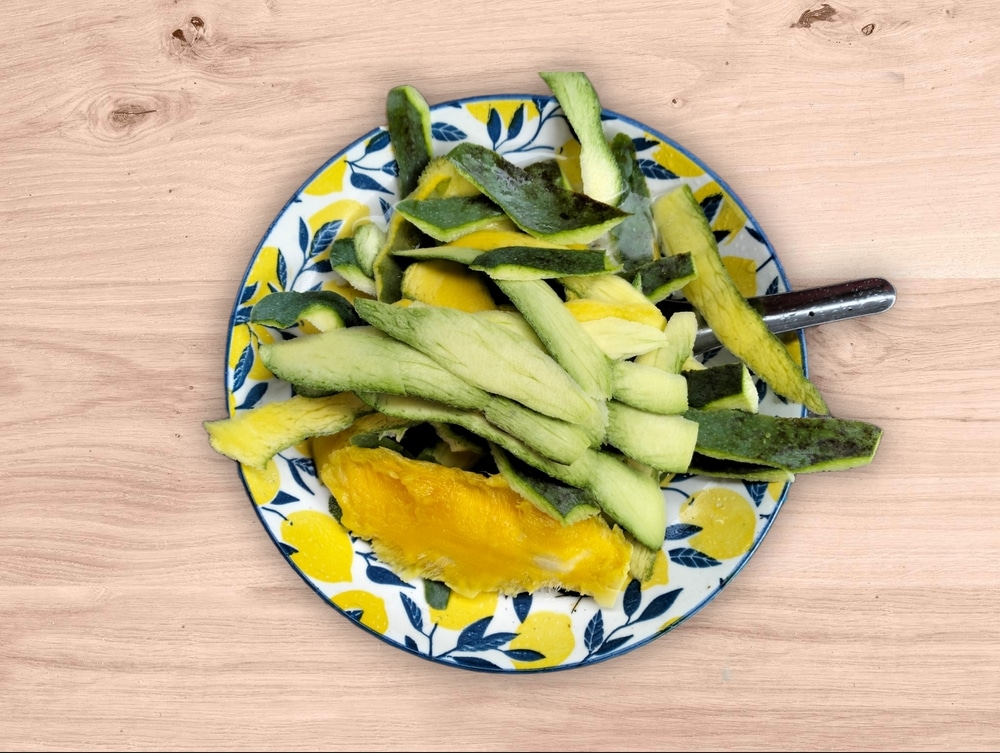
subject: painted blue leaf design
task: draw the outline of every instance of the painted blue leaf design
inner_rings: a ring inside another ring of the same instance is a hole
[[[762,380],[755,380],[755,384],[758,396],[758,402],[760,402],[764,397],[767,391],[767,387],[766,383]]]
[[[458,639],[457,648],[460,650],[467,650],[468,646],[473,646],[479,643],[482,639],[488,626],[493,616],[489,616],[472,623],[462,630]]]
[[[380,168],[382,172],[394,176],[398,176],[398,163],[394,160],[386,163]]]
[[[674,524],[667,527],[665,534],[665,540],[679,540],[687,538],[701,531],[702,527],[692,524]]]
[[[303,218],[299,217],[299,245],[301,250],[305,255],[309,242],[309,229]]]
[[[283,505],[298,502],[300,499],[284,491],[279,490],[273,499],[267,504],[272,505]]]
[[[455,656],[450,658],[454,663],[465,667],[477,669],[500,669],[497,665],[487,660],[474,656]]]
[[[241,389],[246,380],[254,361],[254,357],[252,345],[248,344],[241,353],[233,373],[233,383],[231,389],[234,393]]]
[[[721,564],[721,562],[693,548],[679,548],[668,551],[670,561],[683,566],[695,568],[705,568],[715,566]]]
[[[387,223],[390,219],[393,212],[393,208],[391,204],[381,197],[379,197],[379,201],[381,210],[384,218]]]
[[[234,325],[247,324],[250,320],[250,315],[252,310],[252,306],[243,306],[238,309],[234,315],[233,322]]]
[[[772,295],[778,293],[779,281],[776,276],[770,283],[764,295]]]
[[[324,223],[313,237],[311,243],[309,250],[309,256],[310,258],[321,252],[326,250],[334,241],[342,225],[342,221],[338,219]]]
[[[295,464],[291,459],[288,463],[290,473],[296,484],[308,493],[312,493],[311,489],[303,480]]]
[[[279,292],[279,288],[275,286],[270,282],[268,282],[268,286],[269,292]]]
[[[763,500],[768,484],[763,482],[755,482],[743,481],[748,493],[756,506],[759,507]]]
[[[303,457],[289,459],[288,462],[299,470],[313,477],[317,476],[316,466],[313,458]]]
[[[369,562],[366,568],[366,575],[371,582],[385,585],[389,585],[409,588],[413,588],[413,586],[400,579],[395,573],[388,569],[374,565]]]
[[[654,160],[646,158],[637,159],[637,164],[642,172],[646,177],[651,179],[668,180],[678,179],[678,177],[675,173],[664,167]]]
[[[630,617],[637,611],[642,599],[641,588],[640,582],[636,579],[632,579],[626,589],[623,599],[623,608],[627,616]]]
[[[513,139],[520,133],[524,120],[524,105],[520,104],[513,114],[507,128],[508,134],[507,136],[508,140]]]
[[[502,122],[499,113],[495,108],[491,107],[489,112],[487,124],[487,132],[495,149],[500,138],[502,127]]]
[[[383,130],[371,138],[366,145],[364,152],[365,155],[379,151],[387,146],[390,141],[390,135],[387,130]]]
[[[345,610],[344,614],[351,619],[359,623],[363,617],[364,613],[363,609],[348,609],[350,610]]]
[[[727,229],[725,230],[717,230],[713,231],[713,233],[716,243],[720,243],[726,238],[730,235],[731,231]]]
[[[290,556],[298,552],[299,550],[292,546],[286,543],[282,542],[277,542],[280,549],[286,556]]]
[[[659,595],[648,604],[636,622],[640,622],[658,618],[665,614],[674,603],[683,589],[675,589],[675,590]]]
[[[254,283],[253,285],[249,285],[244,287],[241,294],[239,302],[241,304],[247,303],[253,296],[256,292],[258,288],[259,283]]]
[[[276,271],[279,285],[278,289],[284,291],[287,287],[287,266],[283,254],[279,251],[277,257],[277,267]]]
[[[472,650],[483,651],[497,649],[506,644],[517,637],[518,633],[506,632],[501,632],[483,636],[480,641],[473,646],[466,646],[458,650]]]
[[[584,636],[586,649],[590,652],[594,652],[600,646],[604,639],[603,617],[602,612],[598,611],[591,619],[586,627]]]
[[[450,142],[455,142],[464,140],[468,137],[466,133],[452,124],[444,122],[431,123],[431,128],[432,138],[439,141]]]
[[[390,194],[391,192],[369,176],[358,172],[352,172],[350,179],[351,184],[356,188],[363,190],[368,190],[379,191],[385,193]]]
[[[644,151],[651,148],[659,146],[660,142],[642,137],[637,137],[632,139],[635,150],[638,152]]]
[[[751,225],[747,224],[745,228],[748,234],[760,243],[766,245],[763,235],[759,232],[753,227]]]
[[[549,104],[551,100],[541,97],[533,97],[532,100],[533,103],[540,114],[544,111],[545,107]]]
[[[529,662],[538,661],[545,658],[545,654],[531,649],[509,649],[502,652],[514,661]]]
[[[632,640],[633,636],[629,635],[607,640],[596,652],[597,655],[602,655],[613,652],[631,640]]]
[[[327,257],[314,262],[308,269],[317,273],[324,274],[332,272],[332,266],[330,261]],[[322,281],[313,286],[315,290],[321,290],[323,284]]]
[[[405,638],[405,644],[408,649],[415,652],[419,652],[418,646],[415,640],[411,636],[407,635]]]
[[[250,389],[241,404],[237,406],[237,409],[249,409],[255,406],[266,392],[268,387],[267,382],[259,382]]]
[[[423,613],[419,606],[410,598],[404,593],[400,593],[400,597],[410,623],[416,630],[423,632]]]
[[[324,282],[320,281],[309,287],[307,292],[312,292],[319,291],[323,289]],[[311,268],[316,269],[319,267],[319,263],[318,263]],[[329,261],[327,259],[325,264],[329,265]],[[329,269],[324,271],[330,271]]]
[[[517,595],[513,599],[513,604],[515,612],[520,622],[524,622],[530,611],[532,603],[532,596],[530,592],[525,592]]]
[[[723,201],[723,195],[719,193],[708,195],[701,200],[700,204],[705,215],[710,224],[713,221]]]

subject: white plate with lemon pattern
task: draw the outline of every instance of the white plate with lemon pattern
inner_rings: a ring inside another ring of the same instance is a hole
[[[766,534],[788,491],[788,484],[727,481],[696,476],[676,476],[664,490],[668,524],[653,576],[647,583],[632,582],[613,607],[600,608],[591,598],[551,590],[511,597],[486,594],[467,599],[416,579],[403,579],[377,559],[366,542],[350,535],[329,512],[330,495],[317,478],[308,441],[276,456],[263,471],[240,466],[240,473],[261,523],[291,567],[326,601],[361,628],[410,654],[449,666],[489,672],[534,672],[573,668],[609,659],[637,648],[679,625],[715,597],[745,564]],[[237,296],[229,327],[225,380],[229,414],[292,396],[290,385],[270,375],[256,353],[258,344],[290,336],[248,321],[252,305],[273,290],[339,290],[342,283],[329,266],[328,249],[334,238],[350,236],[360,220],[386,224],[397,198],[396,166],[387,131],[379,127],[332,157],[295,193],[271,225],[252,258]],[[654,129],[607,110],[602,116],[608,137],[623,131],[631,137],[654,197],[686,182],[694,190],[716,235],[725,264],[745,296],[779,292],[789,289],[778,259],[756,222],[722,180],[692,155]],[[560,154],[571,163],[580,150],[555,100],[548,96],[498,95],[446,102],[431,108],[434,153],[441,156],[463,140],[492,148],[519,165]],[[758,380],[761,413],[786,416],[804,416],[803,406],[783,400]],[[802,335],[788,342],[794,356],[805,362]],[[706,354],[705,361],[720,362],[732,358],[724,351]]]

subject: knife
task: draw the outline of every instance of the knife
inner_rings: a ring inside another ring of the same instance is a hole
[[[880,313],[892,307],[896,298],[895,287],[883,278],[867,278],[801,290],[749,298],[748,303],[761,315],[770,331],[776,334],[852,318]],[[695,355],[721,346],[712,330],[698,313],[698,327],[694,347]],[[690,303],[681,299],[665,299],[657,304],[661,311],[668,316],[678,311],[694,311]]]

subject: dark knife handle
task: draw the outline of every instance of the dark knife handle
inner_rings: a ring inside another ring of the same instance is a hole
[[[895,287],[883,278],[867,278],[802,290],[750,298],[748,302],[761,314],[769,330],[776,334],[837,321],[884,312],[893,306],[896,298]],[[699,326],[694,349],[695,354],[704,352],[720,345],[713,332],[699,316]],[[680,310],[693,310],[688,302],[669,299],[658,304],[667,315]]]

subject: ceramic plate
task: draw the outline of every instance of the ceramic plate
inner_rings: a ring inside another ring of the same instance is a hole
[[[694,476],[677,476],[663,492],[669,523],[652,580],[632,583],[613,607],[601,609],[591,598],[549,590],[507,598],[489,594],[471,600],[452,594],[444,609],[433,608],[441,597],[420,580],[404,580],[376,558],[365,541],[352,537],[329,515],[329,493],[318,481],[308,441],[277,456],[265,470],[239,469],[261,524],[291,566],[328,603],[364,630],[408,653],[449,666],[493,672],[537,672],[578,667],[620,656],[675,628],[716,596],[746,563],[767,532],[787,493],[787,484],[730,482]],[[291,336],[247,321],[252,305],[271,291],[329,289],[337,283],[328,260],[329,245],[337,237],[349,236],[360,219],[385,225],[398,198],[395,162],[387,131],[379,127],[336,154],[294,194],[271,225],[252,258],[236,299],[230,326],[225,380],[229,414],[291,396],[290,387],[270,374],[257,356],[257,344]],[[691,186],[709,218],[726,265],[746,296],[788,290],[779,261],[756,222],[722,180],[689,152],[648,126],[606,110],[603,117],[607,136],[622,132],[631,137],[654,198],[685,181]],[[555,100],[544,96],[499,95],[448,102],[431,108],[434,154],[443,155],[461,141],[471,141],[494,149],[521,166],[556,154],[574,158],[579,149]],[[803,416],[802,405],[784,402],[758,381],[761,413]],[[796,358],[805,359],[801,335],[788,344]],[[730,357],[719,351],[706,354],[705,361],[721,362]]]

